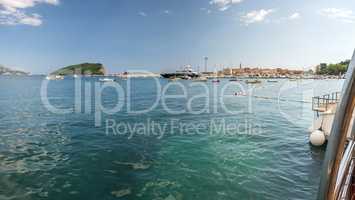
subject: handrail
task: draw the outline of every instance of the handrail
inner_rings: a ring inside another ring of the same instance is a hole
[[[353,113],[355,102],[355,97],[354,99],[355,91],[355,50],[353,56],[348,68],[347,77],[343,87],[341,100],[337,108],[334,119],[330,136],[329,138],[322,170],[321,175],[321,180],[318,195],[318,200],[336,200],[339,196],[339,191],[336,191],[336,183],[339,170],[340,163],[344,153],[345,149],[345,145],[347,141],[347,134],[351,118]],[[352,136],[354,133],[354,129],[352,129]]]
[[[354,141],[350,141],[347,147],[342,160],[341,161],[337,176],[336,183],[334,191],[339,192],[341,189],[342,184],[344,183],[344,178],[345,178],[348,171],[348,167],[350,164],[350,163],[352,160],[353,153],[355,144]]]
[[[352,186],[351,180],[353,175],[354,165],[354,160],[352,159],[349,165],[347,173],[344,181],[345,181],[344,183],[344,187],[343,187],[341,192],[340,197],[341,200],[345,200],[352,197],[348,196],[351,195],[350,188],[351,190],[351,184]]]
[[[341,184],[342,188],[340,188],[340,200],[345,200],[349,198],[351,194],[352,184],[352,179],[354,172],[354,166],[355,168],[354,160],[353,155],[354,157],[354,149],[355,143],[353,140],[349,142],[347,149],[347,152],[349,149],[350,155],[351,156],[344,156],[343,160],[342,161],[344,160],[345,163],[343,163],[344,168],[346,168],[346,171],[342,173],[342,177],[340,178],[342,182]],[[355,126],[353,126],[352,129],[352,133],[354,133],[355,131]],[[349,146],[352,145],[352,147]],[[340,169],[341,171],[343,170],[341,169]],[[340,179],[338,178],[337,178],[338,180]],[[338,177],[340,176],[339,174]]]

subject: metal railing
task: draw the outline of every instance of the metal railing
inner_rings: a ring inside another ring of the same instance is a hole
[[[346,199],[348,193],[347,189],[352,187],[346,186],[346,183],[349,178],[349,174],[352,173],[354,150],[354,145],[353,145],[355,129],[353,125],[351,132],[351,137],[349,142],[347,136],[350,126],[355,105],[355,50],[347,72],[347,78],[344,84],[341,96],[342,97],[337,107],[332,127],[331,133],[329,138],[322,170],[321,175],[321,180],[318,195],[318,200],[331,200]]]
[[[339,92],[332,92],[334,93],[324,95],[322,96],[317,96],[312,98],[312,110],[315,111],[323,112],[328,110],[328,109],[331,104],[335,104],[339,103],[341,95],[341,93]]]

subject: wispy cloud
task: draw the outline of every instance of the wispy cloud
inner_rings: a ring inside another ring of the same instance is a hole
[[[300,13],[296,12],[294,13],[287,18],[290,20],[295,20],[301,18],[301,17]]]
[[[220,11],[224,11],[230,8],[233,4],[237,4],[242,2],[244,0],[211,0],[210,3],[212,5],[213,5],[217,6]]]
[[[352,10],[346,9],[330,8],[326,8],[319,11],[319,14],[326,17],[348,23],[355,23],[355,16]]]
[[[143,17],[147,17],[148,16],[144,11],[143,13],[142,11],[137,14]]]
[[[46,3],[46,4],[57,5],[59,4],[59,0],[0,0],[0,5],[6,9],[7,10],[15,11],[15,10],[19,9],[23,9],[33,7],[37,4]]]
[[[294,13],[287,15],[289,16],[283,16],[285,17],[277,18],[269,21],[272,23],[279,24],[284,23],[290,21],[295,21],[300,19],[301,18],[301,14],[297,12],[294,12]]]
[[[42,23],[42,18],[38,13],[26,14],[25,9],[33,7],[37,5],[38,4],[44,4],[57,5],[59,4],[59,0],[0,0],[0,24],[3,25],[17,25],[21,24],[33,26],[40,26]]]
[[[251,11],[247,13],[244,15],[242,15],[240,19],[243,24],[248,25],[254,23],[260,23],[264,21],[267,17],[275,11],[274,9],[270,9],[264,10],[266,9],[260,9],[262,10],[257,10]]]

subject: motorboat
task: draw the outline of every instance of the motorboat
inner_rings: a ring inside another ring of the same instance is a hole
[[[247,96],[247,93],[243,92],[237,92],[233,95],[238,96]]]
[[[114,82],[115,80],[116,79],[108,78],[100,78],[99,81],[102,82]]]
[[[228,81],[233,82],[238,82],[242,80],[237,79],[231,79]]]
[[[58,75],[49,75],[45,78],[48,80],[63,80],[64,78],[64,76]]]
[[[258,84],[262,82],[259,80],[246,80],[245,82],[248,84]]]

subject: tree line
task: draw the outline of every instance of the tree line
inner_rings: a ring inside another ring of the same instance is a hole
[[[349,65],[350,61],[351,60],[347,60],[339,63],[334,64],[330,64],[322,63],[321,64],[317,66],[316,70],[316,74],[323,75],[336,75],[345,74]]]

